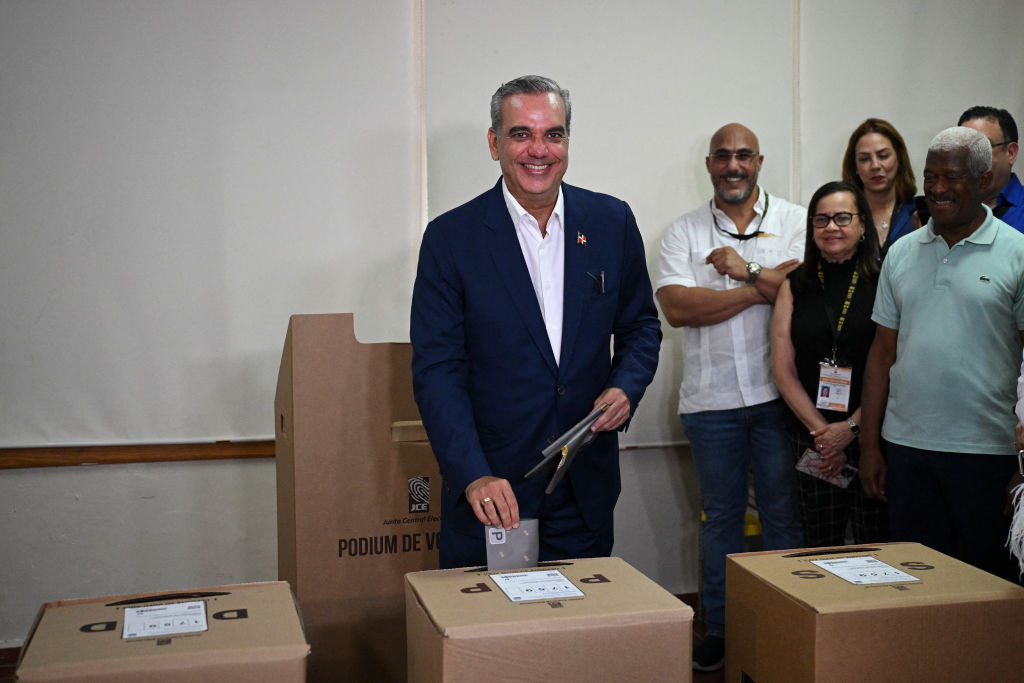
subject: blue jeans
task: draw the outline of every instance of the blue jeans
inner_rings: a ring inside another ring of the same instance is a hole
[[[707,411],[681,415],[682,424],[690,443],[706,516],[702,529],[702,598],[708,635],[724,636],[725,612],[725,555],[745,551],[743,529],[748,499],[748,469],[753,471],[755,492],[762,529],[762,546],[765,550],[802,548],[802,530],[800,521],[797,477],[783,420],[782,400],[736,409]]]

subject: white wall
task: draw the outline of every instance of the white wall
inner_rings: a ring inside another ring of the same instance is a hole
[[[289,314],[354,311],[361,340],[408,339],[408,310],[424,207],[421,83],[421,4],[404,0],[369,3],[326,0],[134,0],[52,1],[17,0],[0,3],[0,432],[0,446],[182,442],[273,436],[273,394]],[[43,600],[277,578],[274,465],[270,460],[14,470],[0,470],[0,647],[20,643]]]
[[[1017,77],[1015,66],[1024,58],[1024,4],[1016,0],[983,0],[973,3],[910,0],[897,4],[880,0],[860,0],[855,3],[835,3],[803,0],[800,4],[800,184],[795,198],[805,203],[822,183],[841,177],[841,159],[851,131],[865,119],[874,116],[889,120],[905,138],[921,194],[921,174],[930,138],[945,128],[956,125],[959,114],[972,105],[992,105],[1011,111],[1020,128],[1024,128],[1024,79]]]
[[[275,376],[288,317],[292,313],[355,311],[358,336],[365,341],[408,339],[408,312],[423,205],[419,4],[405,0],[373,2],[242,0],[59,0],[0,2],[0,219],[5,243],[0,251],[0,346],[5,358],[0,383],[0,446],[177,442],[272,438]]]
[[[193,588],[277,578],[276,533],[276,495],[273,459],[222,461],[44,468],[0,471],[0,543],[4,549],[0,567],[0,648],[20,646],[42,602],[62,599]]]
[[[420,116],[425,105],[431,217],[490,187],[499,173],[486,152],[487,100],[500,81],[532,71],[552,75],[573,92],[572,162],[566,181],[624,197],[637,213],[653,268],[661,236],[672,219],[710,196],[702,160],[710,133],[727,121],[740,120],[758,132],[766,159],[762,178],[772,191],[804,202],[823,181],[836,177],[848,132],[869,114],[891,119],[907,138],[918,173],[928,139],[972,103],[1004,105],[1024,120],[1024,86],[1012,66],[1021,63],[1024,5],[1013,0],[974,3],[774,1],[523,2],[511,7],[465,0],[427,0],[425,90],[420,90],[418,2],[134,1],[10,1],[0,4],[0,433],[0,445],[181,440],[270,436],[276,372],[289,313],[355,310],[361,340],[402,339],[420,229]],[[274,463],[237,461],[0,471],[0,647],[20,644],[41,601],[87,595],[275,578]],[[615,551],[676,593],[696,590],[698,491],[684,446],[625,450]],[[681,439],[674,410],[681,336],[668,329],[659,374],[626,441],[652,445]]]

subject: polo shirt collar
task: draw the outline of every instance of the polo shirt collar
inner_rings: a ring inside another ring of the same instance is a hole
[[[976,244],[990,244],[994,241],[997,231],[996,220],[990,208],[986,205],[982,204],[984,210],[986,215],[980,226],[970,235],[962,241],[970,242]],[[919,242],[924,243],[932,242],[940,238],[934,231],[934,225],[933,220],[929,220],[925,227],[917,231]]]

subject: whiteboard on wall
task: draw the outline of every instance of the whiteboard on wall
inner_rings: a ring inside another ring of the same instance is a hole
[[[334,2],[95,0],[88,2],[0,2],[0,319],[0,446],[182,442],[273,437],[273,389],[290,314],[354,311],[362,341],[407,340],[409,300],[422,221],[421,19],[417,2],[345,3]]]

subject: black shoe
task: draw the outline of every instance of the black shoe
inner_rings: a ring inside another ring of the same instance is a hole
[[[694,670],[707,672],[716,671],[724,667],[725,652],[724,637],[711,635],[704,638],[693,650],[693,661],[692,665]]]

